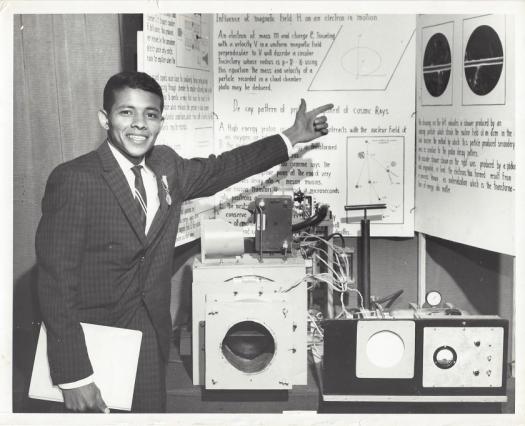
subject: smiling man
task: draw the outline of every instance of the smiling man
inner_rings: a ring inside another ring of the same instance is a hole
[[[328,133],[326,117],[318,115],[332,108],[330,104],[308,111],[302,99],[293,126],[281,133],[209,158],[184,159],[169,147],[154,144],[163,124],[164,99],[161,88],[155,80],[145,73],[123,72],[110,77],[104,90],[103,108],[98,115],[100,124],[107,132],[107,138],[97,150],[60,165],[50,174],[42,203],[42,216],[36,234],[36,248],[39,273],[38,286],[41,310],[48,333],[48,355],[52,379],[62,390],[66,409],[70,410],[108,412],[93,375],[80,322],[92,323],[139,330],[143,332],[132,407],[133,412],[164,412],[166,403],[165,374],[171,332],[170,305],[170,283],[175,242],[182,203],[187,200],[211,195],[249,176],[266,170],[288,159],[290,150],[295,144],[310,141]]]
[[[122,73],[113,77],[108,82],[104,91],[104,109],[98,112],[100,125],[108,131],[108,141],[124,155],[130,158],[142,158],[152,148],[165,120],[162,116],[163,108],[163,98],[161,88],[153,84],[154,79],[149,86],[147,80],[143,85],[139,79],[133,84],[136,88],[127,86],[126,74]],[[128,74],[136,78],[141,75]]]

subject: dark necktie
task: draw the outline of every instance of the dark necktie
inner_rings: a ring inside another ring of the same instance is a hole
[[[135,176],[135,192],[134,197],[139,210],[141,221],[145,231],[146,224],[147,208],[147,198],[145,189],[143,181],[141,174],[141,170],[142,166],[138,165],[131,168]]]

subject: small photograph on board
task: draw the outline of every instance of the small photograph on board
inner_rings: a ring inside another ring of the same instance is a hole
[[[177,66],[180,67],[206,71],[210,71],[209,54],[209,43],[210,35],[209,16],[198,13],[192,14],[178,14],[177,17],[176,43],[177,47]]]
[[[423,106],[432,105],[452,105],[453,87],[453,82],[451,77],[452,71],[452,59],[454,26],[452,21],[422,28],[422,45],[423,49],[422,58],[422,62],[423,84],[421,84],[421,98]]]
[[[462,93],[463,105],[504,105],[506,100],[505,67],[506,63],[505,50],[505,15],[488,15],[463,20],[463,50],[464,56],[463,69],[464,67]]]

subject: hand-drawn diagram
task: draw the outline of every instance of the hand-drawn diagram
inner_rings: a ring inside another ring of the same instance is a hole
[[[382,217],[380,221],[377,220],[373,223],[382,224],[398,224],[404,222],[404,149],[405,141],[403,136],[358,136],[347,138],[346,153],[347,165],[346,188],[346,204],[369,204],[386,203],[387,209],[382,211]],[[346,223],[354,222],[353,216],[360,216],[360,212],[348,212]]]
[[[494,105],[505,104],[505,15],[491,15],[467,19],[463,20],[463,44],[464,60],[463,105]]]
[[[396,24],[389,28],[389,36],[384,38],[384,33],[379,31],[382,27],[378,25],[371,28],[353,23],[341,26],[320,65],[308,89],[310,91],[382,91],[386,90],[412,39],[414,34],[412,18],[399,15],[396,19]]]
[[[452,53],[453,49],[450,44],[453,40],[453,21],[441,24],[422,28],[422,44],[424,48],[422,68],[424,85],[422,85],[422,105],[452,105],[452,92],[453,92],[451,75],[452,69]]]
[[[351,75],[355,77],[356,80],[363,77],[384,77],[385,73],[379,74],[376,72],[381,68],[382,60],[381,54],[376,50],[366,47],[360,45],[362,34],[359,34],[357,38],[357,45],[346,52],[341,59],[341,65],[343,69]]]
[[[209,71],[210,67],[209,60],[209,38],[210,34],[209,16],[198,14],[177,15],[177,67],[196,69]]]

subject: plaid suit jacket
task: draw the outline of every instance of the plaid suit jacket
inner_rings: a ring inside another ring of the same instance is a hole
[[[170,305],[172,262],[182,202],[193,198],[209,196],[249,176],[263,171],[288,159],[287,149],[280,136],[275,135],[221,154],[206,158],[184,159],[167,146],[154,146],[145,161],[157,176],[160,206],[146,237],[129,186],[117,162],[106,143],[94,151],[58,166],[49,176],[42,204],[42,216],[36,233],[36,249],[38,268],[38,288],[41,310],[48,332],[48,355],[52,379],[55,384],[72,382],[91,375],[92,371],[80,322],[127,327],[139,306],[144,301],[157,334],[162,355],[167,359],[171,332]],[[172,201],[171,206],[167,205],[161,180],[166,175]]]

